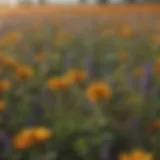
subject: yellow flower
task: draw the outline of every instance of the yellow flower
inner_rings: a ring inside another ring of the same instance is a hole
[[[0,100],[0,111],[3,111],[5,107],[5,104],[4,100]]]
[[[66,77],[68,77],[68,79],[72,82],[80,82],[84,80],[87,76],[87,73],[85,71],[77,70],[73,70],[69,71],[67,74],[66,72]]]
[[[135,34],[134,33],[131,27],[127,25],[126,25],[122,27],[119,32],[119,35],[122,37],[130,38],[131,37]]]
[[[13,144],[15,148],[20,149],[27,149],[31,147],[35,142],[33,134],[33,130],[32,128],[28,128],[21,131],[21,132],[16,135],[13,139]]]
[[[67,78],[63,76],[59,76],[61,77],[54,77],[49,79],[47,83],[47,87],[52,90],[63,90],[68,88],[70,84],[70,80]]]
[[[7,80],[0,80],[0,93],[1,93],[5,92],[9,90],[11,86],[10,82]]]
[[[48,140],[52,135],[52,134],[51,130],[48,129],[44,127],[38,127],[40,128],[35,128],[34,131],[34,136],[36,141],[40,142]]]
[[[16,69],[15,76],[17,80],[28,80],[34,77],[32,76],[34,75],[33,72],[32,68],[31,68],[27,66],[20,66]]]
[[[89,100],[94,103],[100,100],[108,100],[111,96],[111,89],[108,84],[107,84],[103,82],[97,82],[90,84],[87,89],[86,92],[86,94]]]

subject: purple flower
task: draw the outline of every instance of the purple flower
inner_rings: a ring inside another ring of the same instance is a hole
[[[135,84],[135,82],[134,78],[130,76],[128,82],[130,87],[133,88]]]
[[[73,59],[72,54],[73,53],[67,52],[65,53],[64,54],[64,69],[68,69],[68,68],[70,65],[72,61],[72,57]]]
[[[9,146],[10,140],[8,136],[4,131],[0,131],[0,149],[4,149]]]
[[[140,89],[143,95],[149,94],[148,93],[149,89],[151,80],[152,69],[152,65],[149,63],[145,65],[144,70],[144,76],[141,78],[140,83]]]
[[[38,123],[40,123],[41,118],[42,120],[43,115],[43,111],[42,107],[37,105],[36,107],[35,105],[31,111],[31,113],[27,122],[27,125],[31,126],[34,125],[38,125]]]
[[[108,146],[102,146],[102,148],[100,150],[100,160],[110,160],[109,153],[110,150]]]
[[[10,113],[9,109],[5,109],[2,115],[2,118],[4,122],[9,120],[11,116],[11,111]]]
[[[32,102],[31,101],[32,108],[29,116],[29,120],[27,122],[28,125],[32,125],[36,124],[38,120],[42,118],[44,114],[43,109],[40,103],[39,99],[40,97],[38,99],[38,96],[34,96]]]
[[[87,69],[89,77],[92,77],[93,76],[94,68],[94,61],[92,52],[89,52],[87,56]]]

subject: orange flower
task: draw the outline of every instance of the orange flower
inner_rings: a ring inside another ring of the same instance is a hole
[[[87,76],[87,73],[85,71],[77,70],[73,70],[69,71],[66,75],[67,76],[70,81],[71,79],[71,82],[80,82],[84,80]]]
[[[0,91],[1,93],[5,92],[9,90],[11,86],[10,82],[7,80],[0,80]]]
[[[28,128],[21,131],[21,132],[16,135],[13,139],[13,144],[15,148],[20,149],[27,149],[31,147],[34,143],[35,141],[34,142],[33,130],[32,128]]]
[[[154,34],[153,34],[150,39],[151,39],[152,44],[160,44],[160,35]]]
[[[52,135],[52,132],[48,129],[44,127],[38,127],[32,130],[34,130],[34,136],[36,140],[36,141],[40,142],[48,140]]]
[[[157,75],[158,74],[160,73],[160,57],[158,57],[155,62],[154,67],[154,71]]]
[[[120,154],[119,160],[131,160],[131,159],[127,153],[124,153]]]
[[[0,66],[5,60],[5,56],[1,55],[0,56]]]
[[[12,32],[7,34],[6,34],[4,38],[5,41],[8,42],[13,42],[19,40],[20,40],[21,36],[21,33],[17,32]]]
[[[39,53],[37,53],[34,58],[35,61],[38,62],[42,62],[45,58],[45,53],[41,52]]]
[[[144,74],[144,69],[142,68],[138,68],[136,69],[135,70],[135,75],[138,77],[142,77],[145,73]]]
[[[2,63],[4,68],[9,69],[16,69],[18,67],[18,63],[13,59],[9,58],[4,58]]]
[[[5,107],[5,104],[4,100],[0,100],[0,111],[3,111]]]
[[[111,89],[108,84],[107,84],[103,82],[97,82],[90,84],[86,91],[86,94],[89,100],[94,103],[100,100],[104,100],[110,98],[111,96]]]
[[[47,87],[52,90],[63,90],[68,88],[70,84],[70,82],[67,78],[62,76],[63,77],[54,77],[49,79],[47,83]]]
[[[132,152],[131,151],[131,155],[130,153],[131,160],[152,160],[153,159],[153,155],[149,153],[147,153],[142,150],[137,150]]]
[[[44,127],[35,127],[31,128],[27,128],[20,131],[13,139],[13,144],[15,148],[20,149],[27,149],[29,148],[38,142],[46,141],[47,140],[52,136],[52,132],[48,129]]]
[[[146,125],[145,128],[146,132],[150,134],[153,132],[153,129],[151,125]]]
[[[150,153],[148,153],[142,150],[135,150],[130,153],[124,153],[120,154],[119,160],[153,160],[153,155]]]
[[[134,33],[131,27],[127,25],[126,25],[122,27],[119,32],[119,35],[122,37],[130,38],[131,37],[135,34]]]
[[[158,128],[156,129],[160,129],[160,119],[158,119],[153,122],[153,127]]]
[[[120,52],[118,55],[118,59],[120,60],[124,60],[128,59],[128,55],[129,56],[127,52]]]
[[[59,47],[60,46],[64,44],[64,43],[72,38],[72,34],[70,32],[66,32],[65,30],[65,32],[61,30],[58,29],[57,34],[56,40],[54,42],[55,45]]]
[[[27,66],[22,66],[18,67],[15,73],[15,76],[17,80],[28,80],[32,78],[33,78],[33,72],[32,68],[31,68]]]

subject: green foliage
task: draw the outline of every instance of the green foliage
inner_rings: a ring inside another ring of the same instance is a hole
[[[159,44],[150,42],[146,37],[150,34],[149,30],[142,39],[135,33],[135,37],[129,37],[125,36],[119,37],[118,32],[115,28],[114,35],[103,35],[98,32],[94,39],[81,33],[70,34],[71,39],[63,35],[58,43],[58,33],[66,32],[56,30],[55,24],[50,23],[43,23],[27,31],[22,27],[21,33],[22,37],[18,42],[15,40],[5,48],[1,48],[1,56],[9,56],[15,59],[21,68],[24,64],[30,67],[35,75],[28,80],[18,81],[15,80],[16,73],[5,68],[1,68],[0,78],[9,80],[13,87],[6,93],[1,95],[1,99],[5,101],[5,109],[1,111],[0,118],[1,130],[5,132],[10,140],[22,129],[32,126],[44,126],[50,129],[53,133],[52,137],[44,142],[27,149],[19,150],[10,142],[5,142],[10,145],[6,147],[6,159],[21,160],[83,160],[101,160],[100,155],[101,146],[106,142],[111,151],[115,147],[115,153],[113,153],[117,158],[122,151],[138,147],[146,148],[155,152],[157,157],[159,156],[159,130],[154,129],[152,123],[158,119],[160,115],[159,108],[160,102],[159,95],[160,72],[155,73],[153,69],[160,50]],[[73,69],[81,69],[87,72],[89,76],[82,82],[78,83],[74,83],[64,91],[54,91],[47,87],[48,80],[53,77],[64,76],[66,72]],[[112,93],[111,98],[92,104],[86,96],[86,90],[89,84],[97,80],[107,83],[111,87]],[[35,60],[35,56],[41,53],[45,56],[40,60]],[[146,131],[146,126],[150,127],[150,123],[153,130],[152,134]],[[143,71],[142,74],[137,74],[141,67]],[[89,75],[90,71],[94,72],[92,76]],[[6,120],[6,113],[9,115]],[[88,56],[91,52],[91,57]]]

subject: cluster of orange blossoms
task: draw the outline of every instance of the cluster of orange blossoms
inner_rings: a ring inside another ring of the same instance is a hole
[[[94,103],[100,101],[108,100],[111,96],[111,89],[109,85],[103,82],[95,82],[91,84],[90,84],[86,91],[86,94],[89,100]]]
[[[10,82],[7,80],[0,80],[0,93],[3,93],[9,90],[11,86]]]
[[[29,67],[28,66],[19,64],[15,59],[2,55],[0,55],[0,68],[2,72],[5,71],[3,72],[9,71],[13,71],[10,73],[13,73],[15,79],[18,80],[22,81],[23,80],[28,80],[32,78],[33,76],[33,70]],[[11,82],[8,80],[2,79],[4,80],[0,80],[0,92],[1,96],[0,101],[0,111],[3,111],[5,107],[5,102],[2,98],[3,93],[7,92],[11,87]]]
[[[8,69],[13,70],[17,68],[18,66],[18,64],[14,59],[4,56],[1,55],[0,58],[0,66],[4,69]]]
[[[50,78],[47,83],[47,87],[52,90],[63,90],[68,88],[71,84],[75,83],[79,83],[83,81],[87,76],[87,73],[85,71],[77,70],[73,70],[66,73],[66,74],[62,76],[58,76]]]
[[[27,149],[36,144],[44,142],[48,140],[53,135],[52,131],[47,128],[43,127],[35,127],[31,128],[28,128],[24,129],[17,134],[13,139],[13,144],[15,148],[20,149]]]
[[[34,74],[32,68],[26,65],[19,64],[16,60],[9,57],[4,56],[0,56],[0,65],[2,69],[7,70],[12,70],[14,74],[15,78],[15,79],[20,80],[27,80],[33,78]]]
[[[0,41],[0,47],[4,47],[8,45],[9,44],[14,43],[12,42],[16,42],[20,40],[22,36],[20,32],[10,32],[12,33],[8,33],[1,38]]]
[[[58,76],[60,77],[57,76],[55,77],[53,77],[49,79],[47,83],[47,87],[52,90],[63,90],[68,89],[68,88],[70,84],[70,82],[66,77],[62,76]]]
[[[7,80],[0,80],[0,93],[2,97],[3,93],[7,92],[11,87],[11,85],[9,81]],[[5,107],[5,103],[3,99],[0,99],[0,111],[3,111]]]
[[[135,150],[137,151],[133,151],[130,153],[122,153],[119,158],[119,160],[153,160],[153,155],[150,153],[148,153],[142,150]]]
[[[74,83],[78,83],[83,81],[83,80],[87,78],[87,73],[84,71],[76,70],[72,70],[68,72],[67,72],[65,76],[68,77],[69,80]]]
[[[65,90],[69,88],[71,84],[79,83],[83,81],[83,80],[87,78],[87,73],[84,71],[74,70],[68,71],[65,75],[57,77],[53,77],[49,79],[47,83],[47,87],[52,90]],[[86,95],[89,100],[94,103],[99,102],[97,101],[108,100],[111,96],[111,89],[107,83],[103,82],[94,82],[89,85],[86,90]]]
[[[18,67],[15,73],[15,78],[18,80],[28,80],[33,78],[34,74],[32,68],[29,67],[25,65],[21,65],[23,66]]]

